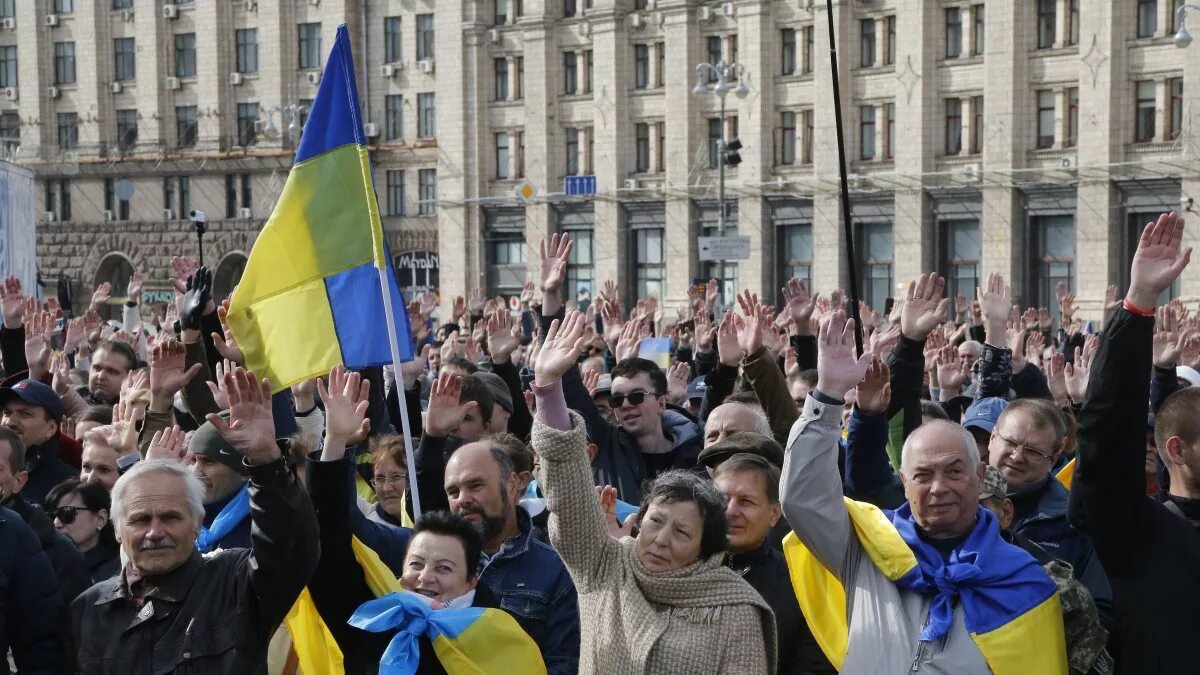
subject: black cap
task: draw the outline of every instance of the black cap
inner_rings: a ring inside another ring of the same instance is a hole
[[[761,456],[777,467],[782,468],[784,457],[783,449],[775,440],[754,432],[735,432],[718,442],[703,449],[699,454],[697,460],[699,464],[709,468],[715,468],[734,454],[744,453]]]

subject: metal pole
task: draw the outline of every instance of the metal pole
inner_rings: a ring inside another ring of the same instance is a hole
[[[840,194],[849,272],[850,313],[855,323],[855,342],[857,355],[861,356],[863,352],[862,328],[859,308],[858,275],[852,227],[843,132],[843,127],[837,59],[832,0],[826,0],[830,58],[833,92],[833,101],[835,116],[835,127],[839,164]]]
[[[718,94],[720,101],[720,119],[721,131],[717,158],[719,170],[718,199],[718,236],[724,237],[725,233],[726,212],[725,205],[725,154],[726,142],[725,137],[726,122],[725,95]],[[723,286],[725,279],[725,262],[723,258],[718,262],[718,282],[723,302],[727,291]],[[719,74],[718,79],[719,83],[723,81],[725,76],[723,69]]]

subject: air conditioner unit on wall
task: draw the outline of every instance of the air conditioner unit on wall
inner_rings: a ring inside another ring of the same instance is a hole
[[[319,85],[321,77],[321,72],[307,72],[306,75],[307,82],[311,85]]]
[[[179,77],[173,76],[167,76],[165,83],[167,90],[178,90],[181,85]]]
[[[643,19],[640,13],[634,13],[629,15],[629,22],[631,26],[636,29],[641,28],[643,24]]]
[[[104,221],[111,221],[115,220],[115,213],[111,210],[104,210],[102,215]]]
[[[501,33],[498,28],[493,28],[488,31],[488,38],[491,43],[496,43],[500,41],[501,37]]]
[[[252,209],[248,208],[240,208],[239,211],[239,218],[248,220],[253,218]]]
[[[364,133],[366,137],[371,138],[377,137],[379,134],[379,129],[377,124],[372,122],[368,122],[364,124]]]
[[[722,13],[725,17],[734,18],[736,12],[735,3],[731,2],[726,2],[721,5]]]
[[[130,22],[134,20],[135,14],[133,10],[124,10],[121,15],[124,22]]]
[[[4,92],[5,98],[10,101],[14,101],[18,100],[19,94],[19,90],[15,87],[5,87]]]
[[[59,24],[59,16],[56,14],[50,14],[45,16],[45,25],[48,27],[57,27]]]
[[[3,29],[10,30],[15,30],[16,25],[15,18],[11,17],[7,17],[2,20],[2,25]]]
[[[1066,156],[1061,159],[1061,169],[1073,169],[1077,168],[1077,158],[1074,156]]]
[[[435,63],[433,59],[425,59],[418,61],[418,68],[422,73],[431,74],[435,72]]]
[[[708,6],[700,6],[699,17],[701,21],[706,22],[712,19],[713,15],[712,8]]]
[[[397,73],[401,71],[404,67],[402,63],[381,64],[380,73],[383,78],[393,78]]]
[[[174,210],[170,209],[164,209],[163,214],[163,219],[169,221],[176,220],[176,214]]]
[[[60,95],[60,91],[59,87],[55,86],[50,86],[47,90],[47,94],[49,98],[53,99],[57,99]]]
[[[57,213],[54,211],[45,211],[44,214],[44,222],[52,223],[57,221]]]
[[[110,82],[110,92],[114,94],[118,94],[122,92],[123,86],[121,82],[117,81]]]
[[[173,4],[165,4],[162,8],[162,17],[165,19],[176,19],[178,16],[178,8]]]
[[[243,77],[242,73],[238,72],[232,72],[229,76],[229,80],[230,84],[234,86],[240,86],[243,82]]]

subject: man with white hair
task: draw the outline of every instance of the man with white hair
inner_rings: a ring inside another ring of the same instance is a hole
[[[211,414],[208,421],[243,457],[249,475],[252,531],[250,548],[229,549],[204,557],[195,548],[204,515],[205,484],[184,466],[173,460],[149,459],[138,463],[117,481],[112,493],[112,519],[126,564],[120,575],[91,587],[71,605],[79,673],[141,673],[166,672],[245,673],[264,671],[268,641],[312,575],[319,553],[315,516],[310,503],[276,442],[269,382],[258,380],[254,374],[239,368],[223,376],[230,400],[230,421]]]
[[[759,434],[768,438],[773,438],[770,423],[762,406],[738,401],[728,401],[713,409],[705,422],[703,446],[706,448],[723,440],[731,434],[741,432],[750,432]]]
[[[1067,670],[1062,612],[1053,581],[1027,552],[1002,541],[993,514],[979,506],[983,469],[974,440],[962,427],[943,420],[925,424],[907,438],[902,451],[901,476],[907,502],[892,512],[843,498],[838,472],[836,443],[842,406],[847,393],[862,381],[873,358],[854,354],[854,325],[840,309],[823,322],[819,332],[818,379],[790,436],[780,487],[784,515],[795,531],[784,546],[798,599],[815,637],[832,664],[843,673],[903,673],[921,671],[952,673],[1010,672],[1061,674]]]

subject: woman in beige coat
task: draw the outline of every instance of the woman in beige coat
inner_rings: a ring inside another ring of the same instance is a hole
[[[673,471],[662,474],[646,492],[638,514],[641,530],[637,537],[610,538],[604,514],[594,491],[583,418],[566,408],[560,380],[582,351],[585,321],[583,315],[572,311],[561,323],[552,323],[535,365],[536,418],[532,436],[533,448],[541,458],[541,481],[551,513],[550,536],[574,580],[579,596],[581,633],[580,672],[620,675],[650,673],[774,674],[776,666],[775,616],[759,594],[733,571],[722,566],[728,530],[722,497],[711,484],[691,472]]]

